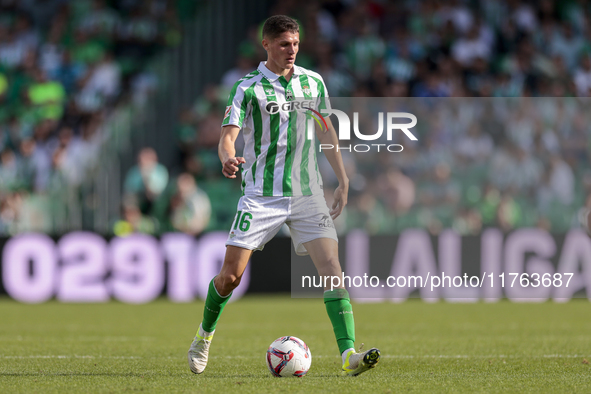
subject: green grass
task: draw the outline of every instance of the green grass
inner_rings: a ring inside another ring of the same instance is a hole
[[[380,347],[383,357],[377,368],[356,378],[343,378],[338,375],[340,363],[330,324],[321,300],[291,299],[287,297],[251,297],[227,305],[212,345],[209,365],[202,375],[194,375],[187,369],[186,352],[201,318],[202,303],[174,304],[164,300],[137,306],[114,303],[91,305],[50,303],[39,305],[22,305],[6,299],[0,299],[0,393],[93,392],[200,392],[209,393],[244,392],[250,393],[333,392],[342,393],[451,392],[591,392],[591,355],[591,302],[578,300],[565,304],[513,304],[508,302],[468,304],[424,303],[415,300],[400,304],[354,304],[358,343]],[[282,335],[295,335],[306,341],[312,350],[313,362],[309,374],[303,378],[275,378],[268,372],[264,360],[266,349],[273,340]]]

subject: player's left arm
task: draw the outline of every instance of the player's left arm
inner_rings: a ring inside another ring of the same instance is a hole
[[[339,141],[338,140],[337,134],[332,123],[328,117],[325,118],[328,127],[327,131],[317,130],[317,136],[321,144],[329,144],[335,147],[334,149],[323,150],[338,180],[339,184],[334,193],[334,201],[332,205],[330,213],[333,220],[337,218],[342,212],[347,203],[348,198],[349,180],[347,176],[342,158],[341,153],[336,150]]]

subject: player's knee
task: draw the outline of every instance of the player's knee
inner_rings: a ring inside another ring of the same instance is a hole
[[[216,286],[219,284],[218,292],[222,295],[226,295],[233,291],[240,283],[241,279],[238,275],[221,273],[217,276],[219,283],[217,283]]]
[[[340,263],[337,257],[329,257],[327,261],[327,267],[329,267],[332,269],[340,269]]]
[[[337,257],[328,257],[318,268],[319,274],[322,275],[336,275],[336,276],[340,275],[341,271],[340,263]]]
[[[240,283],[241,279],[241,277],[233,276],[230,278],[231,280],[229,283],[229,285],[233,291]]]

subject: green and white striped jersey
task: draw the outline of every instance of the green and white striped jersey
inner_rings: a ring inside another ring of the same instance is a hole
[[[310,127],[314,127],[310,111],[290,109],[290,102],[296,100],[317,110],[328,107],[328,95],[323,79],[319,74],[295,65],[293,74],[289,82],[272,72],[261,62],[258,69],[243,77],[234,85],[229,97],[222,125],[236,125],[242,129],[245,144],[243,155],[246,161],[242,169],[242,187],[244,195],[255,196],[294,196],[322,194],[322,181],[318,168],[315,150],[314,132],[307,133]],[[309,133],[313,139],[306,138]]]

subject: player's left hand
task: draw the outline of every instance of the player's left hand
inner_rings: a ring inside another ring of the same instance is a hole
[[[348,187],[341,185],[339,185],[336,189],[334,193],[334,201],[331,208],[330,213],[332,220],[336,219],[342,212],[345,206],[347,205]]]

